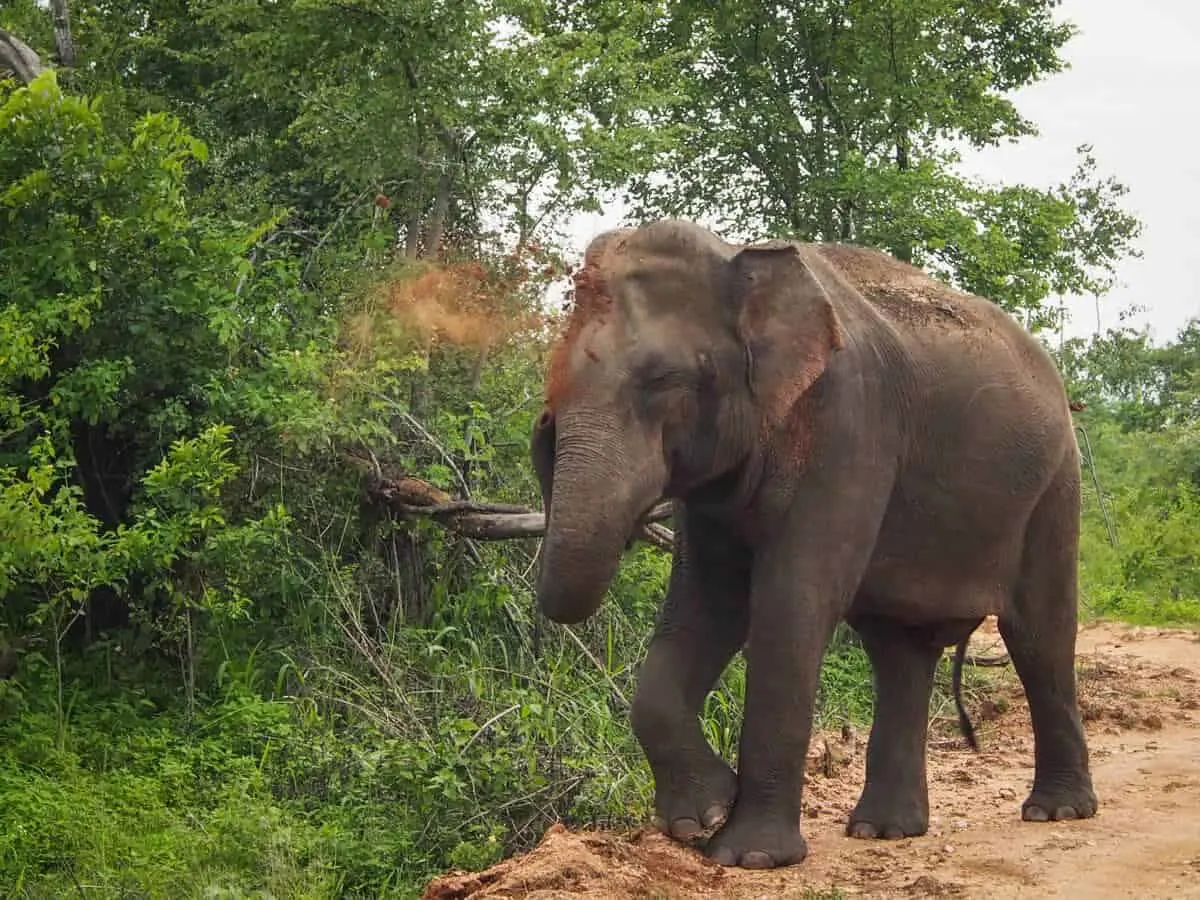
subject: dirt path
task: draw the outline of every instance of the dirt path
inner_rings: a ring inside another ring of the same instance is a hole
[[[649,829],[630,835],[568,832],[555,826],[533,852],[474,875],[456,873],[431,882],[424,900],[603,898],[712,898],[716,900],[814,900],[819,897],[946,897],[1015,898],[1054,896],[1098,898],[1200,897],[1200,633],[1133,628],[1105,623],[1082,628],[1079,637],[1080,692],[1101,808],[1096,818],[1081,822],[1037,824],[1020,822],[1019,805],[1032,783],[1032,735],[1023,696],[1011,669],[1001,670],[970,698],[983,752],[973,755],[949,727],[935,727],[930,738],[931,829],[924,837],[891,842],[852,840],[843,836],[844,821],[861,788],[865,733],[815,738],[805,795],[805,831],[811,854],[800,866],[769,873],[724,870]],[[1002,646],[993,627],[984,627],[974,641],[985,655]]]

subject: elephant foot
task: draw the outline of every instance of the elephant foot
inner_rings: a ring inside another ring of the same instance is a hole
[[[1097,814],[1098,800],[1092,786],[1090,777],[1085,776],[1062,780],[1059,784],[1048,786],[1039,785],[1036,781],[1033,790],[1022,806],[1022,817],[1023,821],[1042,822],[1089,818]]]
[[[846,835],[856,839],[874,839],[897,840],[909,837],[923,836],[927,831],[928,827],[927,822],[906,821],[902,820],[892,821],[883,820],[873,821],[851,818],[847,825]]]
[[[850,814],[846,829],[847,836],[858,839],[887,839],[892,840],[924,835],[928,829],[928,813],[925,805],[917,801],[903,803],[893,799],[877,799],[864,797]]]
[[[656,776],[655,826],[678,840],[685,841],[724,821],[728,815],[737,793],[737,776],[728,765],[714,756],[712,763],[703,773],[673,774],[661,779]]]
[[[808,850],[806,841],[800,831],[798,821],[781,821],[776,818],[762,818],[747,814],[739,814],[736,809],[726,823],[710,840],[706,848],[706,855],[721,866],[751,869],[767,869],[799,864],[806,858]]]

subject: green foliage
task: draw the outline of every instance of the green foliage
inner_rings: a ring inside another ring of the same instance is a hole
[[[255,328],[268,303],[281,302],[277,279],[251,277],[243,258],[261,231],[192,214],[189,208],[188,167],[203,162],[206,149],[167,114],[149,114],[126,131],[106,127],[99,102],[63,95],[51,70],[26,88],[7,93],[0,108],[0,180],[11,186],[0,196],[0,264],[6,273],[2,332],[8,351],[0,363],[0,426],[6,435],[0,514],[10,525],[2,590],[9,612],[44,620],[49,603],[60,619],[100,587],[136,590],[148,599],[161,591],[177,607],[193,601],[208,609],[244,607],[234,573],[282,520],[280,510],[238,524],[221,491],[238,471],[230,456],[231,427],[217,416],[239,411],[236,400],[263,393],[262,376],[295,351],[268,344],[271,338],[292,337],[270,327]],[[279,417],[304,402],[306,384],[289,370],[271,386],[285,401],[258,412]],[[253,377],[231,392],[230,375],[243,369]],[[264,417],[249,414],[235,420],[251,428]],[[246,346],[249,329],[254,329],[258,347]]]
[[[145,688],[166,673],[142,669],[119,645],[100,646],[71,676],[117,671],[115,679],[87,687],[77,680],[69,724],[56,746],[45,742],[58,712],[49,701],[58,672],[37,654],[25,656],[20,687],[6,684],[2,693],[4,762],[0,772],[0,876],[16,896],[51,897],[74,894],[82,882],[94,896],[242,896],[257,889],[265,896],[325,897],[334,895],[336,878],[312,852],[321,845],[321,832],[272,794],[262,763],[271,744],[289,735],[291,703],[264,699],[232,685],[186,722],[170,709],[167,693]]]
[[[1126,328],[1113,329],[1089,342],[1073,341],[1064,345],[1059,358],[1072,395],[1087,406],[1078,416],[1085,462],[1085,507],[1081,570],[1085,606],[1092,614],[1113,616],[1144,623],[1200,623],[1200,557],[1195,549],[1200,528],[1200,395],[1197,391],[1200,368],[1200,320],[1192,320],[1172,342],[1155,347],[1146,335]]]
[[[1060,51],[1075,29],[1051,17],[1058,0],[992,0],[986,3],[934,0],[901,3],[854,0],[784,6],[756,1],[639,3],[637,7],[665,7],[663,18],[646,27],[644,40],[660,52],[683,54],[675,95],[646,114],[681,137],[631,189],[640,213],[712,217],[741,235],[785,235],[804,240],[843,240],[882,247],[1025,315],[1035,327],[1051,323],[1053,311],[1041,307],[1049,292],[1105,291],[1115,263],[1129,254],[1142,226],[1120,208],[1124,185],[1098,176],[1090,147],[1082,147],[1078,170],[1054,190],[976,184],[955,171],[962,145],[981,147],[1034,133],[1034,125],[1021,116],[1006,93],[1062,70]],[[578,13],[586,22],[590,6]]]
[[[1146,624],[1200,624],[1200,566],[1196,538],[1200,529],[1200,428],[1194,418],[1188,425],[1155,433],[1123,430],[1119,425],[1090,417],[1087,430],[1096,479],[1085,495],[1084,533],[1081,554],[1081,576],[1086,610],[1095,615],[1106,615]]]
[[[806,888],[802,896],[802,900],[843,900],[846,896],[845,892],[839,888],[834,887],[820,889],[816,888]]]
[[[1152,345],[1148,334],[1125,327],[1113,329],[1089,342],[1075,339],[1065,344],[1060,352],[1060,362],[1065,376],[1073,383],[1074,395],[1080,401],[1101,408],[1125,430],[1158,431],[1200,419],[1200,319],[1192,319],[1173,342],[1159,346]]]
[[[869,660],[866,653],[847,626],[840,624],[827,652],[822,670],[818,698],[820,724],[830,727],[845,722],[861,724],[871,721],[874,701],[874,688]]]

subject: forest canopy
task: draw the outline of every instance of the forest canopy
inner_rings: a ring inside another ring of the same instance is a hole
[[[1053,189],[979,183],[961,173],[958,153],[1035,133],[1012,100],[1013,91],[1059,73],[1074,30],[1050,0],[814,0],[800,5],[727,0],[155,0],[146,3],[10,0],[0,12],[0,877],[29,896],[172,896],[407,897],[448,866],[479,867],[533,843],[551,822],[640,822],[652,800],[649,776],[628,728],[628,702],[670,566],[661,527],[629,551],[602,612],[583,627],[550,626],[533,611],[534,538],[497,540],[492,518],[541,508],[527,449],[559,309],[547,302],[576,262],[568,225],[607,195],[623,196],[636,217],[697,217],[733,239],[843,240],[879,247],[1001,304],[1051,344],[1075,401],[1087,488],[1081,561],[1084,613],[1159,623],[1200,620],[1200,318],[1164,344],[1128,327],[1060,343],[1058,294],[1106,294],[1122,261],[1137,254],[1142,224],[1124,208],[1126,188],[1086,145]],[[870,718],[870,670],[855,641],[840,633],[825,662],[820,714],[827,722]],[[704,732],[727,757],[736,750],[744,671],[736,661],[705,705]],[[535,514],[516,533],[537,534]]]

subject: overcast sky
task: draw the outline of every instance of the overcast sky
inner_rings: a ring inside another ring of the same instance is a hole
[[[1200,3],[1187,0],[1064,0],[1057,15],[1076,23],[1080,31],[1063,52],[1071,68],[1013,96],[1019,110],[1038,125],[1041,134],[964,159],[965,172],[988,180],[1050,187],[1067,179],[1076,167],[1076,146],[1090,142],[1102,176],[1112,175],[1130,187],[1125,204],[1145,225],[1139,244],[1144,258],[1125,260],[1118,269],[1118,285],[1100,300],[1100,327],[1116,326],[1121,312],[1136,304],[1147,308],[1130,319],[1135,325],[1148,324],[1158,342],[1175,336],[1189,316],[1200,315],[1200,147],[1193,141],[1200,77]],[[570,224],[570,236],[579,252],[595,232],[619,224],[626,209],[609,203],[601,215],[581,215]],[[1096,304],[1092,298],[1067,298],[1067,336],[1091,334],[1097,327]]]

